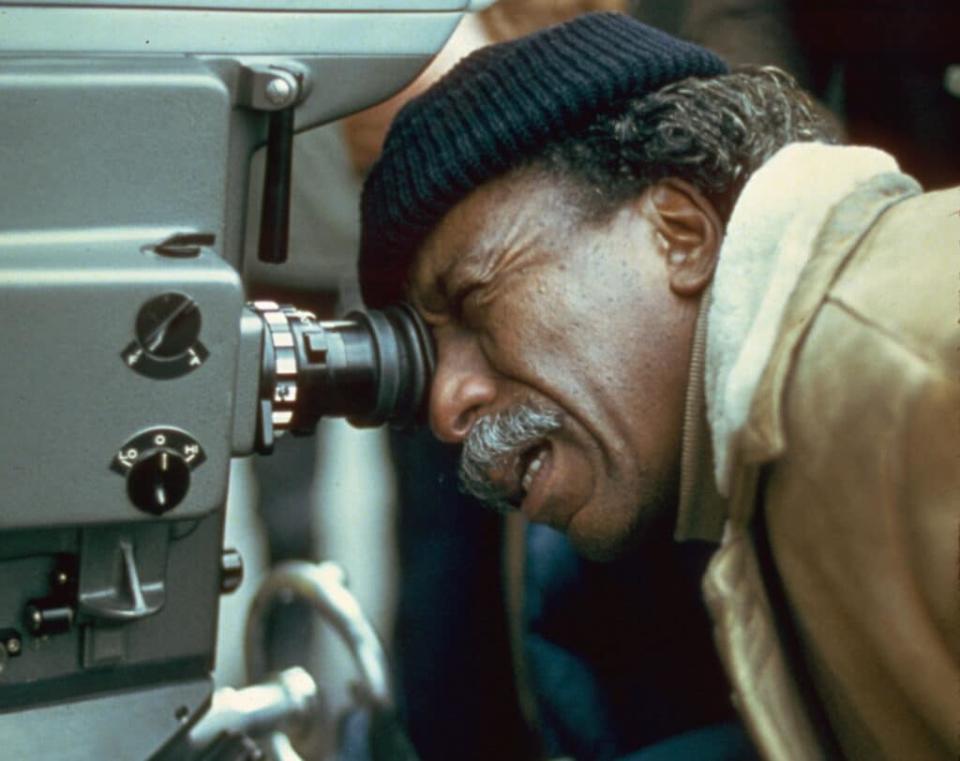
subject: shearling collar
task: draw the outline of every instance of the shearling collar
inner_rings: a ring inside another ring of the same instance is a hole
[[[705,394],[715,462],[715,477],[720,494],[728,495],[740,433],[747,422],[753,397],[779,332],[783,312],[829,213],[845,197],[877,175],[899,171],[892,156],[874,148],[832,146],[812,143],[786,145],[755,173],[745,187],[732,213],[714,279],[713,297],[708,311],[705,372]]]
[[[680,501],[676,537],[719,540],[725,512],[722,501],[730,494],[731,478],[738,461],[744,432],[750,419],[752,403],[779,336],[785,310],[830,215],[842,201],[880,176],[901,178],[894,158],[877,149],[794,143],[782,149],[752,176],[741,194],[729,222],[711,292],[704,298],[692,354],[684,434]],[[876,217],[854,214],[861,231]]]

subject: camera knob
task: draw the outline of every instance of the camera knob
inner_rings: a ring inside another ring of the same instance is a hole
[[[136,335],[141,346],[149,353],[158,358],[167,359],[174,359],[184,354],[197,342],[201,328],[201,314],[195,302],[184,294],[170,292],[153,298],[141,307],[136,323]]]
[[[139,310],[134,328],[135,337],[120,354],[124,362],[130,369],[152,379],[165,380],[179,378],[203,365],[210,353],[199,339],[202,325],[202,317],[198,304],[190,297],[182,293],[168,292],[155,297],[143,304]]]
[[[185,497],[190,485],[190,468],[184,458],[176,452],[168,449],[160,449],[144,456],[133,464],[127,476],[127,492],[132,503],[141,510],[156,515],[160,515],[176,507]]]

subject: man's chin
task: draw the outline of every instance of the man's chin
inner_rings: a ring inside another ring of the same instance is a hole
[[[632,531],[610,526],[596,526],[587,521],[580,521],[574,520],[568,525],[566,533],[567,537],[577,553],[590,560],[600,562],[607,562],[615,560],[634,549],[640,540]]]
[[[672,541],[674,512],[663,509],[663,505],[658,503],[639,510],[622,506],[611,511],[615,519],[603,519],[583,511],[574,516],[567,527],[566,534],[573,547],[579,554],[592,561],[609,562],[627,555],[652,542],[660,543]]]

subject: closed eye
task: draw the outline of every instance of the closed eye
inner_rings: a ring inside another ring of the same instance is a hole
[[[467,316],[465,313],[468,306],[468,301],[481,292],[482,284],[474,282],[460,287],[455,291],[450,301],[450,310],[457,320],[464,321]]]

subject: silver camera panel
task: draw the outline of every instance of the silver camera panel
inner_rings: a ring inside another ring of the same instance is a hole
[[[0,322],[0,352],[5,359],[0,384],[4,423],[0,430],[0,480],[3,484],[4,509],[0,515],[0,529],[145,520],[154,516],[133,505],[128,495],[128,475],[112,466],[134,465],[145,450],[171,447],[192,464],[202,452],[203,463],[191,470],[188,495],[165,515],[177,518],[202,516],[224,504],[233,436],[233,407],[243,289],[235,270],[210,250],[193,258],[169,261],[145,247],[158,241],[142,235],[119,242],[108,238],[62,239],[46,244],[5,244],[0,234],[0,281],[5,319]],[[195,304],[202,322],[196,342],[179,352],[181,368],[171,367],[179,361],[163,359],[154,373],[146,366],[137,332],[139,314],[151,301],[166,294],[183,295]],[[147,444],[132,442],[140,433],[159,430]],[[177,429],[193,440],[176,441],[165,429]]]
[[[44,759],[149,758],[199,717],[210,697],[219,595],[225,587],[222,538],[229,458],[251,452],[263,327],[244,310],[244,286],[240,279],[251,153],[266,140],[268,116],[262,93],[249,93],[258,73],[277,71],[297,82],[294,124],[299,131],[384,99],[411,80],[450,37],[468,4],[467,0],[195,0],[0,3],[0,406],[0,634],[0,736],[12,756]]]

